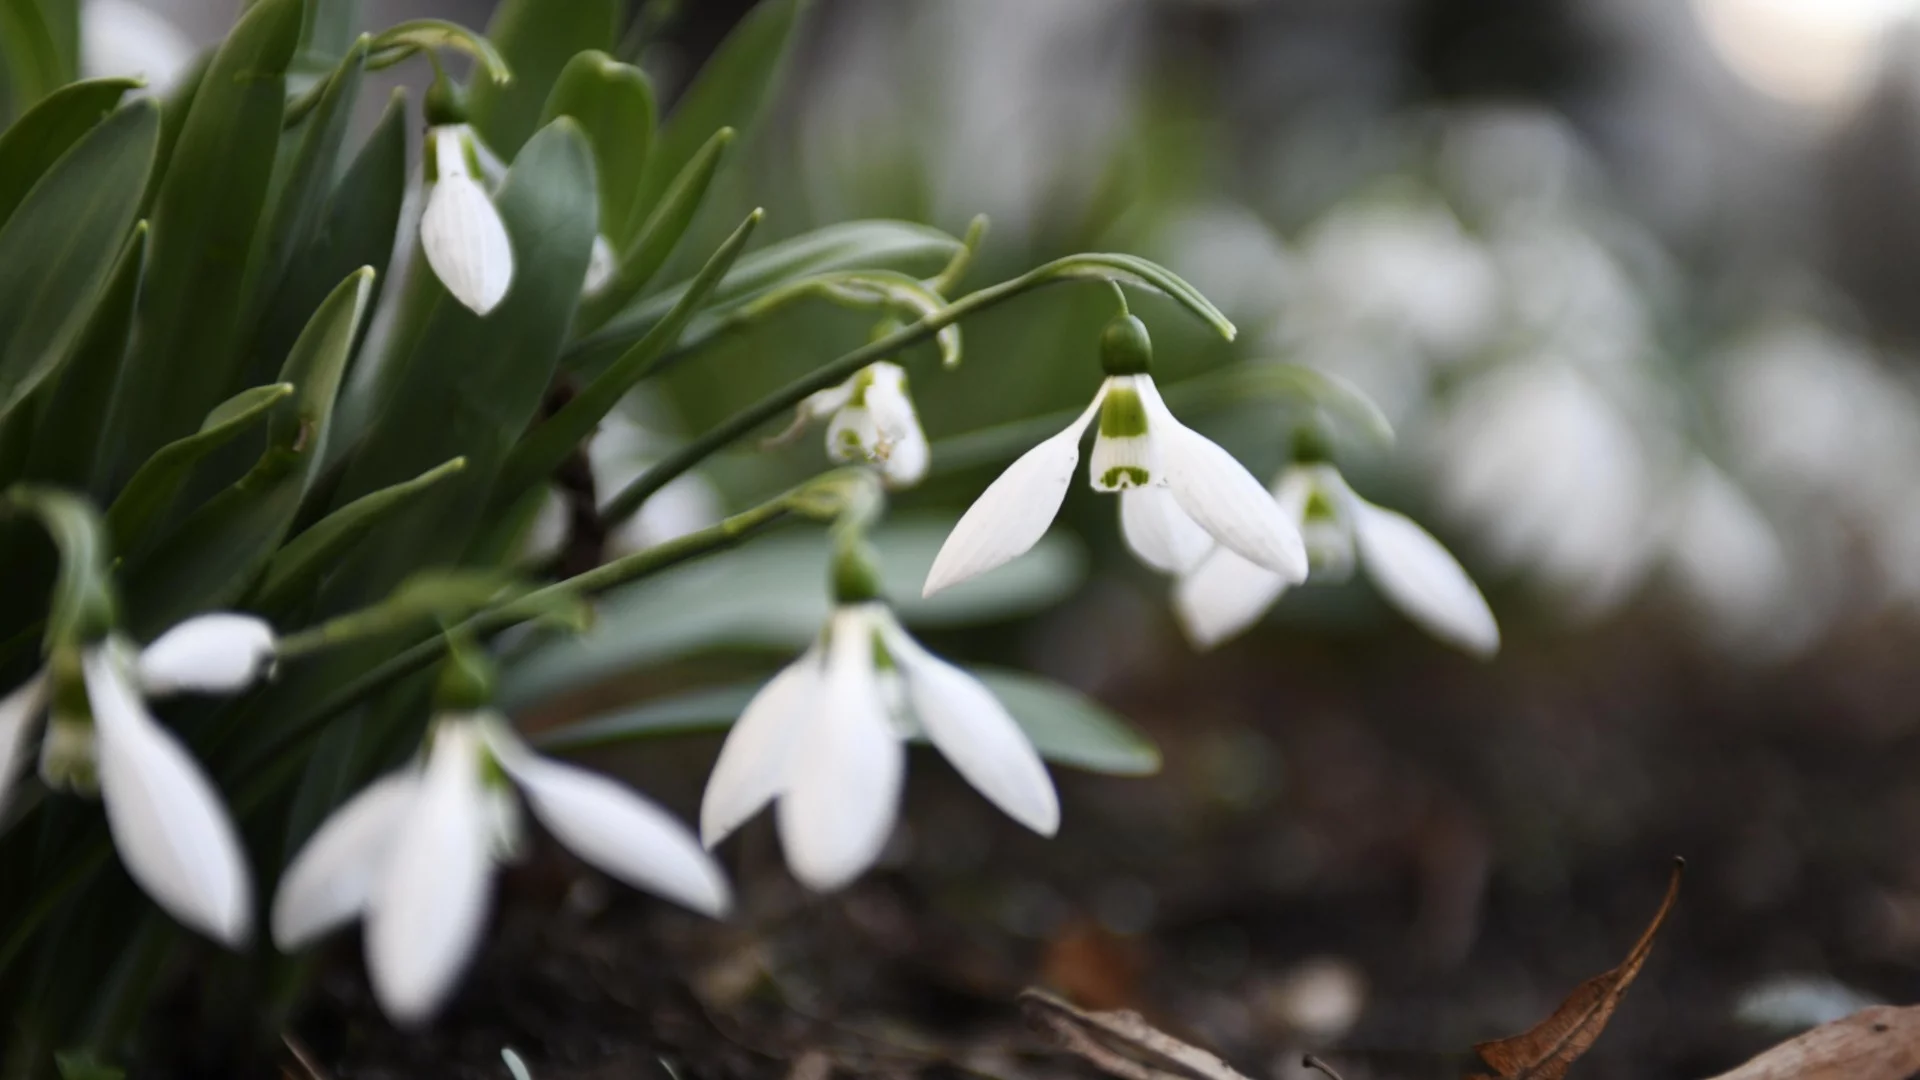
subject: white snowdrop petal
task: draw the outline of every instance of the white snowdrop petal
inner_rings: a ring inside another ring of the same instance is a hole
[[[619,783],[581,768],[544,759],[524,750],[498,755],[502,765],[518,785],[536,816],[560,843],[582,859],[623,882],[716,918],[725,915],[731,904],[730,890],[722,873],[690,831],[660,807]],[[489,738],[495,744],[507,736],[496,734]]]
[[[1177,581],[1173,594],[1173,606],[1177,620],[1190,642],[1198,649],[1211,649],[1253,626],[1290,586],[1286,579],[1225,547],[1216,547],[1194,570]]]
[[[706,846],[715,846],[779,794],[786,784],[795,745],[822,692],[821,653],[815,647],[779,673],[755,695],[729,732],[708,781],[700,811],[700,835]]]
[[[1173,418],[1150,381],[1142,380],[1141,392],[1162,456],[1168,484],[1181,508],[1219,543],[1295,583],[1304,581],[1310,569],[1298,524],[1290,520],[1266,489],[1226,450]]]
[[[270,624],[260,618],[236,613],[220,612],[193,617],[173,626],[139,653],[138,672],[142,691],[150,697],[181,692],[234,693],[250,685],[273,658],[276,638]]]
[[[84,679],[97,730],[100,790],[116,850],[131,876],[157,904],[182,923],[230,947],[242,946],[251,934],[251,891],[249,873],[237,833],[212,785],[177,738],[154,719],[106,649],[90,649],[83,657]]]
[[[904,437],[894,441],[881,469],[887,487],[894,490],[910,488],[925,478],[930,464],[930,445],[923,431],[916,424]]]
[[[489,903],[491,869],[487,808],[481,781],[479,737],[470,721],[442,722],[437,728],[430,757],[407,817],[399,826],[368,903],[365,919],[365,942],[370,980],[384,1011],[397,1023],[416,1023],[429,1017],[449,994],[479,941]]]
[[[826,430],[826,449],[830,459],[837,462],[881,460],[883,442],[882,437],[871,411],[863,407],[847,406],[834,411]]]
[[[1487,603],[1459,562],[1429,533],[1406,516],[1354,498],[1356,537],[1362,564],[1385,596],[1431,634],[1477,656],[1490,656],[1499,649],[1499,628]]]
[[[511,284],[515,269],[512,246],[499,213],[480,183],[466,175],[444,175],[432,185],[421,221],[421,242],[429,265],[453,298],[483,317],[501,303]]]
[[[1004,564],[1032,548],[1045,533],[1060,509],[1079,458],[1079,440],[1104,397],[1104,387],[1086,411],[1063,431],[1033,447],[1006,469],[972,504],[943,543],[923,587],[924,597]]]
[[[1058,829],[1060,813],[1058,798],[1050,776],[1027,735],[1002,704],[978,678],[928,652],[896,625],[891,627],[885,642],[904,674],[907,694],[920,727],[934,746],[974,788],[1010,816],[1038,834],[1051,837]]]
[[[863,612],[843,610],[834,617],[822,690],[793,753],[792,772],[777,807],[777,820],[787,859],[797,879],[820,893],[835,890],[853,880],[876,860],[892,832],[905,766],[903,747],[888,718],[873,659],[873,622]]]
[[[1170,574],[1184,573],[1194,568],[1215,546],[1213,538],[1183,511],[1169,489],[1162,487],[1146,487],[1121,491],[1119,497],[1122,534],[1131,550],[1149,567]]]
[[[338,926],[363,914],[392,845],[419,790],[419,771],[410,768],[378,779],[338,808],[307,841],[280,879],[271,913],[271,933],[275,946],[286,953],[297,950]]]
[[[5,814],[12,788],[28,755],[27,748],[28,738],[45,703],[45,674],[38,673],[0,700],[0,816]]]

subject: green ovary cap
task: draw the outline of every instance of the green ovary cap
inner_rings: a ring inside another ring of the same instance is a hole
[[[438,710],[466,712],[485,707],[493,701],[496,680],[493,662],[475,642],[455,640],[440,668],[435,684],[434,703]]]
[[[1103,369],[1110,375],[1146,375],[1151,369],[1152,349],[1150,337],[1144,324],[1136,317],[1128,314],[1116,317],[1104,329],[1100,342],[1100,353]]]

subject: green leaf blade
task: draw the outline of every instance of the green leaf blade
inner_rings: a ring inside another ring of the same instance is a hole
[[[563,115],[573,117],[586,133],[595,155],[600,199],[599,230],[616,251],[626,251],[648,214],[639,203],[640,187],[658,119],[653,84],[639,68],[618,62],[599,50],[577,53],[562,71],[545,105],[541,126]]]
[[[473,126],[501,158],[511,161],[540,125],[541,114],[562,72],[577,54],[591,50],[610,52],[614,47],[621,4],[616,0],[568,0],[564,4],[545,0],[503,0],[488,23],[487,34],[512,70],[512,81],[504,84],[480,80],[470,89],[470,108]]]
[[[116,108],[125,93],[141,85],[139,80],[128,78],[101,78],[69,84],[43,99],[0,134],[0,224],[4,224],[36,182],[68,149]]]

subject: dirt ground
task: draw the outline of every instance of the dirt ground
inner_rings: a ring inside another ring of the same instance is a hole
[[[1214,1050],[1252,1077],[1295,1078],[1301,1050],[1319,1051],[1351,1080],[1466,1076],[1473,1042],[1517,1033],[1544,1017],[1576,983],[1617,963],[1657,905],[1673,855],[1690,862],[1681,903],[1612,1024],[1572,1075],[1586,1080],[1700,1078],[1732,1067],[1782,1036],[1734,1021],[1735,1001],[1769,975],[1830,976],[1861,994],[1900,1004],[1920,1000],[1920,763],[1912,627],[1869,626],[1793,663],[1753,669],[1674,643],[1670,621],[1649,612],[1599,635],[1523,637],[1489,667],[1467,662],[1411,634],[1349,645],[1270,634],[1195,663],[1156,640],[1132,643],[1127,673],[1095,691],[1160,741],[1167,768],[1148,781],[1059,773],[1066,817],[1058,840],[1033,838],[999,816],[930,754],[915,752],[904,827],[882,868],[835,898],[809,898],[784,875],[769,822],[757,822],[725,850],[743,905],[730,923],[709,923],[607,883],[548,849],[504,877],[496,929],[459,998],[429,1031],[397,1034],[372,1009],[351,935],[335,943],[315,992],[290,1026],[327,1078],[507,1077],[499,1051],[512,1046],[537,1079],[982,1075],[1007,1079],[1092,1074],[1023,1021],[1014,999],[1023,986],[1046,985],[1088,1007],[1136,1007],[1162,1028]],[[604,760],[690,816],[714,743],[692,740]]]

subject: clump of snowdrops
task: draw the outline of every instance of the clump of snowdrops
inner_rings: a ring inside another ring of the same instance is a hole
[[[980,289],[961,286],[985,223],[960,238],[907,222],[862,220],[752,248],[756,209],[715,250],[687,252],[682,241],[734,140],[769,89],[797,17],[795,0],[768,0],[746,18],[662,120],[644,72],[615,58],[620,4],[506,0],[485,35],[432,19],[359,34],[351,2],[256,0],[224,40],[158,97],[130,77],[74,81],[77,15],[71,4],[40,0],[1,44],[12,123],[0,135],[0,681],[0,1075],[74,1074],[137,1054],[144,1014],[163,975],[193,963],[208,1000],[249,1002],[243,1033],[269,1032],[300,994],[303,950],[346,923],[361,922],[370,982],[394,1022],[422,1023],[446,1002],[484,931],[494,870],[535,842],[529,823],[611,877],[717,919],[728,915],[731,887],[709,850],[770,804],[794,875],[827,893],[872,865],[895,822],[909,739],[924,738],[986,798],[1036,833],[1059,830],[1062,811],[1043,757],[1095,768],[1144,744],[1118,721],[1061,689],[983,677],[921,646],[888,603],[870,536],[888,497],[943,467],[912,400],[963,377],[962,320],[1048,284],[1109,292],[1113,321],[1079,356],[1091,402],[1078,415],[1016,423],[998,433],[1007,466],[952,529],[923,583],[927,594],[994,571],[1040,542],[1076,477],[1089,428],[1088,483],[1115,496],[1124,540],[1147,566],[1175,577],[1175,610],[1197,646],[1224,641],[1300,582],[1365,567],[1388,598],[1441,637],[1483,654],[1498,645],[1492,614],[1457,564],[1416,524],[1357,496],[1311,438],[1271,491],[1170,407],[1278,396],[1332,426],[1384,435],[1377,409],[1326,377],[1271,364],[1161,388],[1147,328],[1127,296],[1156,294],[1231,339],[1233,325],[1175,273],[1127,254],[1076,254]],[[826,525],[831,542],[812,578],[832,601],[816,641],[735,712],[694,829],[620,782],[559,759],[520,735],[497,690],[510,645],[579,631],[598,596],[799,521]],[[527,536],[625,398],[733,332],[820,300],[873,313],[875,335],[675,447],[612,490],[570,489],[592,527],[562,535],[561,551],[529,556]],[[823,425],[831,470],[728,517],[617,552],[602,541],[710,458],[791,417],[789,436]],[[420,109],[398,92],[367,136],[348,138],[367,74],[421,56]]]

